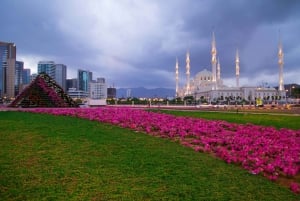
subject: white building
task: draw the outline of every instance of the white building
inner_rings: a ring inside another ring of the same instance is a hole
[[[90,81],[89,92],[90,96],[89,97],[88,104],[89,106],[93,106],[106,105],[107,93],[107,86],[104,78],[98,78],[97,81],[91,82]]]
[[[84,91],[80,90],[78,90],[75,88],[69,88],[67,92],[68,95],[73,99],[84,99],[88,97],[88,93]]]
[[[286,96],[285,91],[283,84],[283,52],[281,42],[280,40],[279,45],[278,57],[279,71],[279,89],[272,88],[264,86],[263,87],[251,86],[239,86],[239,74],[240,68],[239,63],[239,54],[237,50],[236,55],[235,61],[236,79],[236,87],[231,87],[225,86],[221,78],[221,66],[219,60],[217,57],[217,51],[214,33],[213,32],[212,41],[212,47],[211,51],[212,59],[211,58],[212,71],[205,69],[199,72],[192,78],[190,78],[190,63],[189,52],[187,52],[186,59],[186,72],[187,78],[185,86],[181,87],[178,86],[179,81],[178,77],[178,62],[176,58],[175,72],[176,88],[176,97],[193,96],[197,100],[202,100],[210,103],[213,102],[218,103],[222,102],[233,103],[241,103],[242,101],[253,102],[259,99],[266,103],[276,101],[285,101]]]
[[[107,97],[107,87],[105,83],[95,82],[91,82],[90,85],[90,98],[93,99],[106,99]]]

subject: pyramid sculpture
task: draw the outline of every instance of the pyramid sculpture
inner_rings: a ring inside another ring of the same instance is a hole
[[[61,87],[51,77],[45,73],[41,73],[22,91],[8,107],[78,107],[77,103],[69,96],[65,93]]]

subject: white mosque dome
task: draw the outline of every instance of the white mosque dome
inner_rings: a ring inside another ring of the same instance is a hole
[[[201,71],[196,74],[194,79],[196,80],[203,81],[208,81],[212,80],[212,72],[207,70],[208,69],[205,69]]]

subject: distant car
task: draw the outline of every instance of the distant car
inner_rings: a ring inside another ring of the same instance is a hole
[[[196,105],[197,108],[208,108],[213,106],[211,104],[203,103],[205,104]]]
[[[214,105],[215,108],[223,108],[228,106],[224,104],[217,104],[219,105]]]
[[[80,103],[82,104],[78,104],[80,108],[86,108],[90,107],[86,104]]]

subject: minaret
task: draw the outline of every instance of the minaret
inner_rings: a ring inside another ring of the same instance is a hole
[[[212,34],[212,48],[211,52],[212,58],[211,62],[212,64],[212,75],[213,89],[216,89],[216,83],[217,71],[216,73],[217,69],[217,55],[216,44],[214,32]]]
[[[179,81],[179,71],[178,60],[176,57],[175,75],[176,83],[176,95],[175,93],[176,97],[178,97],[178,93]]]
[[[221,78],[221,70],[219,58],[218,57],[217,71],[217,87],[218,89],[220,84]]]
[[[186,58],[186,76],[187,78],[186,83],[187,81],[186,86],[186,95],[190,94],[190,64],[189,51],[187,51]]]
[[[239,53],[237,48],[236,53],[235,63],[236,65],[235,69],[236,71],[236,87],[239,87],[239,76],[240,72],[238,71],[240,71],[239,60]]]
[[[279,91],[284,91],[283,75],[283,66],[284,62],[283,59],[284,61],[284,55],[281,41],[280,34],[279,37],[279,44],[278,48],[279,48],[278,52],[278,56],[279,72]]]

